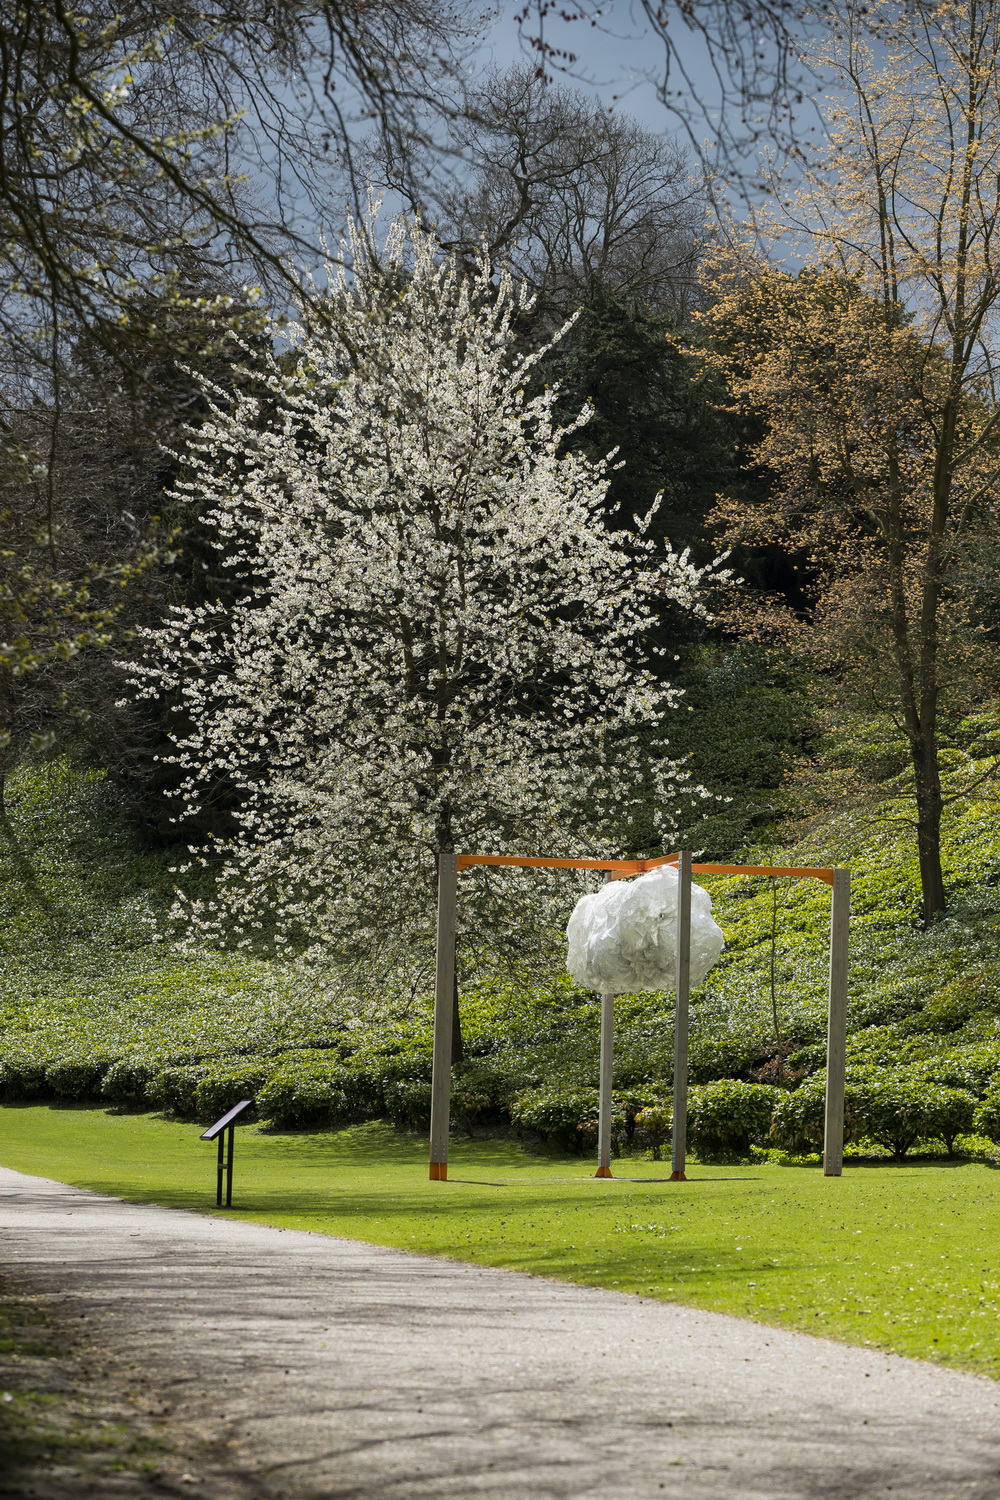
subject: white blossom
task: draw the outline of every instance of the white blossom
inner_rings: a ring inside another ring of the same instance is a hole
[[[518,352],[517,321],[528,304],[509,279],[492,286],[486,263],[465,271],[411,223],[397,220],[378,260],[355,234],[353,275],[332,274],[325,321],[281,331],[291,348],[271,365],[254,393],[216,399],[213,414],[196,435],[182,494],[215,530],[221,557],[247,588],[238,604],[177,609],[167,625],[150,633],[138,691],[179,694],[190,729],[175,740],[186,806],[193,808],[222,780],[240,794],[235,836],[215,841],[225,865],[213,898],[183,903],[188,920],[203,931],[294,946],[315,942],[330,955],[379,956],[388,964],[424,953],[433,928],[435,859],[439,850],[607,855],[634,807],[652,797],[665,834],[682,774],[676,763],[642,754],[640,734],[658,721],[674,695],[645,665],[642,641],[666,599],[694,609],[702,570],[640,533],[608,530],[602,509],[615,456],[595,463],[569,450],[553,412],[555,393],[527,394],[535,357]],[[539,899],[545,879],[493,873],[468,877],[464,924],[470,939],[501,943],[523,929],[522,903]]]

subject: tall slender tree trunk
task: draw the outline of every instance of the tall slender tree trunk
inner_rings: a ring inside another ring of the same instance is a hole
[[[453,1064],[463,1061],[465,1057],[459,999],[457,952],[453,998],[452,1059]],[[454,845],[451,827],[451,817],[450,808],[446,805],[440,810],[437,821],[437,840],[439,852],[454,852]]]
[[[901,713],[908,741],[913,777],[923,926],[930,927],[946,909],[940,845],[943,800],[938,759],[939,662],[938,643],[942,554],[938,539],[932,536],[928,545],[916,642],[912,640],[904,573],[905,542],[900,494],[892,497],[886,513],[888,575],[891,630]],[[935,520],[941,507],[935,506]]]
[[[9,669],[0,669],[0,821],[6,822],[6,794],[11,752],[10,734],[12,729],[11,676]]]
[[[940,699],[940,623],[955,454],[959,391],[954,388],[944,402],[933,481],[932,512],[925,556],[919,618],[919,738],[912,744],[917,812],[917,836],[924,927],[930,927],[943,914],[946,904],[941,857],[941,820],[943,804],[939,760],[938,727]]]
[[[946,904],[941,857],[941,819],[943,802],[938,761],[936,735],[932,732],[925,735],[924,744],[912,747],[917,813],[917,838],[923,925],[928,928],[943,914]]]

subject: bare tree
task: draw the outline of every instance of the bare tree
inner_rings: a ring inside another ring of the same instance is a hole
[[[66,384],[74,343],[84,336],[118,362],[125,383],[136,380],[142,344],[162,350],[185,307],[225,321],[246,283],[294,281],[288,255],[307,260],[318,252],[317,217],[332,200],[331,182],[352,187],[354,136],[375,127],[387,144],[403,135],[430,151],[439,116],[461,105],[461,82],[457,65],[469,7],[426,0],[249,0],[236,6],[229,0],[138,0],[124,8],[105,0],[72,7],[64,0],[34,0],[5,7],[0,20],[0,441],[6,449],[4,484],[18,493],[7,521],[8,545],[0,562],[0,667],[17,677],[62,650],[72,651],[103,634],[87,606],[95,583],[90,565],[66,539],[84,535],[59,509],[65,497],[58,450],[78,440],[66,412]],[[27,531],[13,517],[32,517]]]
[[[759,172],[758,154],[762,145],[779,155],[799,157],[807,139],[824,125],[816,106],[829,77],[809,53],[812,41],[839,26],[850,0],[635,0],[626,12],[601,0],[577,0],[571,11],[556,0],[526,0],[518,16],[523,45],[540,77],[583,76],[576,38],[583,26],[613,35],[638,27],[649,42],[646,75],[655,85],[666,112],[687,136],[693,153],[705,168],[710,188],[740,189],[749,196],[766,185]],[[957,5],[958,0],[894,0],[892,7],[881,7],[867,20],[873,32],[884,37]]]
[[[701,184],[690,175],[685,151],[624,115],[609,112],[585,92],[545,82],[530,66],[494,73],[467,98],[464,112],[454,120],[447,139],[454,165],[446,180],[425,171],[422,180],[411,148],[382,161],[388,184],[405,195],[447,247],[472,258],[484,243],[493,262],[506,264],[540,299],[542,313],[560,319],[586,301],[592,288],[683,321],[690,298],[703,233],[705,206]]]
[[[317,212],[328,207],[331,164],[351,176],[353,132],[373,124],[387,144],[400,136],[428,148],[437,115],[460,106],[461,86],[454,62],[465,6],[414,0],[376,0],[363,6],[338,0],[252,0],[248,3],[142,0],[123,9],[103,0],[79,10],[57,0],[8,7],[0,21],[0,125],[4,137],[0,175],[0,308],[4,329],[22,333],[28,307],[44,322],[68,317],[91,327],[118,323],[139,290],[170,275],[179,247],[211,264],[249,263],[257,273],[283,274],[281,255],[290,248],[312,252]]]

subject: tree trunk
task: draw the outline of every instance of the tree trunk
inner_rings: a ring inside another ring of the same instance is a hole
[[[895,485],[886,511],[889,611],[894,656],[898,674],[900,709],[908,740],[913,771],[923,927],[928,928],[943,914],[946,906],[940,847],[943,802],[938,755],[938,729],[940,694],[939,624],[944,566],[944,543],[950,506],[950,479],[949,456],[954,442],[954,402],[948,400],[936,462],[932,513],[923,570],[919,612],[914,622],[916,641],[912,639],[905,582],[906,541],[900,493]],[[890,470],[895,481],[899,467],[895,454],[891,455]]]
[[[935,466],[932,513],[925,560],[919,623],[920,687],[920,737],[913,747],[914,754],[918,849],[924,927],[930,927],[943,913],[946,906],[940,849],[942,797],[938,751],[938,729],[940,690],[939,633],[956,437],[958,395],[956,391],[945,400]]]
[[[921,886],[922,918],[925,929],[934,924],[944,912],[946,904],[941,857],[941,819],[943,803],[937,755],[936,737],[928,733],[921,745],[912,747],[915,781],[918,855]]]

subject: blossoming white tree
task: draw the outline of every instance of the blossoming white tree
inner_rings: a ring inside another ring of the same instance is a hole
[[[331,285],[327,326],[291,329],[291,351],[274,362],[260,392],[220,406],[197,436],[185,493],[217,529],[220,551],[248,588],[237,605],[181,610],[151,637],[141,692],[179,691],[190,727],[176,742],[189,807],[223,777],[239,794],[236,835],[217,842],[225,860],[214,898],[188,903],[188,916],[211,933],[237,929],[243,942],[315,943],[332,956],[411,960],[426,952],[433,927],[435,858],[439,851],[605,853],[638,802],[652,798],[664,833],[682,776],[672,761],[647,762],[637,733],[659,717],[672,695],[643,661],[642,640],[664,598],[694,607],[699,572],[686,558],[660,552],[646,537],[607,531],[601,513],[610,467],[566,452],[552,415],[553,393],[526,395],[531,360],[517,354],[516,320],[526,301],[509,281],[493,287],[484,264],[469,275],[410,223],[396,221],[378,262],[356,242],[354,274]],[[470,882],[466,952],[524,931],[518,906],[542,894],[506,872],[492,886]]]

